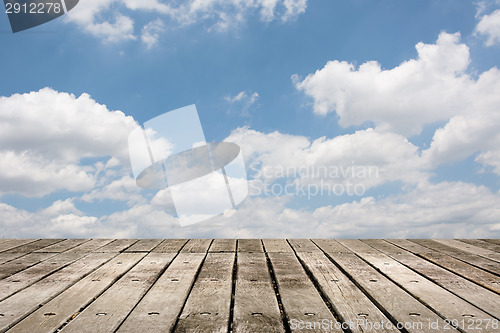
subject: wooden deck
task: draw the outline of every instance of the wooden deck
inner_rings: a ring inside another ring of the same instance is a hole
[[[0,332],[252,332],[495,332],[500,333],[500,240],[260,240],[256,239],[226,240],[194,239],[188,240],[132,239],[60,239],[20,240],[0,239]]]

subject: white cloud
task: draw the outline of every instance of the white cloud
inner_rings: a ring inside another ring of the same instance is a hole
[[[488,93],[475,88],[477,82],[466,73],[470,62],[469,50],[467,46],[459,43],[460,34],[441,33],[436,44],[417,43],[418,58],[407,61],[392,69],[382,69],[380,63],[373,61],[367,62],[356,68],[353,64],[343,61],[330,61],[324,67],[300,81],[297,76],[293,76],[297,88],[314,99],[314,112],[323,115],[335,111],[340,117],[339,123],[344,127],[373,122],[379,130],[393,131],[407,136],[418,134],[424,124],[447,120],[452,116],[471,109],[470,103],[479,101],[483,98],[492,98]],[[471,89],[478,95],[472,94]]]
[[[0,97],[0,193],[17,193],[29,196],[42,196],[60,190],[65,190],[77,192],[91,190],[96,185],[97,165],[86,164],[81,161],[88,158],[114,159],[114,163],[119,163],[125,166],[129,165],[127,141],[128,133],[137,126],[133,118],[125,116],[121,111],[110,111],[103,105],[98,104],[86,94],[76,97],[71,94],[58,92],[49,88],[44,88],[39,91],[25,94],[16,94],[9,97]]]
[[[151,200],[138,189],[130,175],[127,150],[127,134],[136,127],[135,121],[118,111],[110,111],[84,94],[79,97],[45,88],[37,92],[0,98],[0,152],[4,158],[0,160],[0,192],[13,192],[28,196],[39,196],[61,189],[84,193],[70,199],[62,198],[47,208],[31,212],[0,202],[0,219],[8,237],[319,237],[490,237],[500,233],[500,193],[495,193],[483,186],[458,182],[429,183],[430,166],[479,151],[477,162],[500,169],[499,139],[494,129],[500,121],[493,92],[498,91],[498,70],[493,69],[479,76],[473,87],[485,96],[476,112],[465,113],[452,117],[448,124],[437,131],[432,146],[423,153],[402,135],[374,128],[330,138],[311,139],[307,137],[276,132],[264,133],[244,127],[234,130],[226,140],[240,144],[250,174],[256,179],[271,184],[297,182],[304,184],[317,184],[322,179],[329,183],[344,183],[351,181],[363,184],[369,189],[395,180],[403,183],[401,192],[376,198],[354,196],[352,201],[335,206],[336,196],[326,196],[322,200],[333,204],[310,210],[296,205],[293,199],[299,199],[305,208],[310,202],[295,195],[249,197],[237,211],[182,229],[173,216],[174,205],[169,191],[161,191]],[[357,177],[349,172],[335,176],[302,174],[304,166],[313,171],[325,167],[349,168],[355,166],[375,166],[378,171],[375,177]],[[107,215],[97,216],[83,212],[77,208],[79,200],[98,205],[108,200],[126,202],[130,208]],[[252,94],[243,92],[229,98],[238,103]],[[83,157],[100,159],[90,165],[82,163]]]
[[[114,21],[107,21],[99,23],[92,23],[84,28],[93,35],[102,39],[104,42],[109,43],[118,42],[126,40],[134,40],[137,38],[134,34],[134,21],[129,17],[122,15],[118,14],[114,17]]]
[[[500,10],[498,9],[493,12],[489,14],[485,15],[481,17],[479,22],[476,27],[476,33],[483,35],[487,37],[487,39],[485,43],[487,46],[491,46],[495,44],[500,43]]]
[[[249,116],[249,110],[257,101],[260,95],[256,92],[252,92],[242,91],[234,96],[227,96],[223,98],[230,104],[230,111],[237,109],[242,116]]]
[[[135,0],[86,0],[84,5],[80,5],[68,13],[66,21],[75,23],[85,31],[107,42],[119,42],[138,38],[134,32],[134,16],[126,16],[123,12],[134,13],[138,11],[159,15],[171,25],[178,27],[186,26],[202,22],[208,26],[208,30],[225,31],[234,26],[243,22],[257,11],[260,15],[260,19],[266,23],[278,19],[285,22],[291,21],[305,12],[307,5],[307,0],[197,0],[180,1]],[[148,24],[141,30],[141,41],[148,46],[153,46],[163,28],[159,29],[157,24],[153,27]]]
[[[472,96],[467,104],[470,109],[463,113],[453,116],[444,127],[435,131],[431,145],[428,150],[423,152],[423,156],[434,166],[442,163],[459,161],[479,151],[481,153],[476,160],[486,166],[493,166],[498,165],[498,159],[494,158],[500,154],[500,134],[497,130],[500,126],[500,70],[494,68],[481,74],[476,82],[470,86],[468,92]],[[499,169],[495,169],[498,174]]]
[[[216,217],[207,221],[184,228],[180,228],[175,218],[163,210],[163,207],[152,204],[139,204],[127,210],[98,218],[84,215],[75,208],[71,200],[55,202],[50,208],[33,213],[0,203],[0,212],[8,237],[151,237],[181,237],[189,238],[204,237],[227,238],[345,238],[349,237],[404,238],[418,237],[423,238],[488,238],[500,236],[500,195],[482,186],[459,182],[444,182],[437,184],[423,182],[413,189],[396,195],[377,199],[369,197],[336,206],[328,205],[310,211],[288,207],[291,201],[291,197],[250,197],[234,212]]]
[[[129,40],[135,40],[134,29],[134,22],[132,18],[124,15],[117,11],[113,11],[113,15],[105,15],[105,12],[109,14],[119,0],[86,0],[84,4],[80,4],[70,11],[66,17],[67,21],[77,24],[85,31],[99,38],[104,42],[111,43]]]
[[[479,152],[476,161],[487,167],[492,167],[494,172],[500,173],[500,135],[498,131],[500,124],[500,71],[495,67],[474,77],[468,73],[470,59],[469,48],[464,44],[459,43],[459,34],[441,33],[435,45],[417,43],[418,58],[403,63],[394,69],[382,70],[377,62],[366,62],[357,69],[347,62],[331,61],[322,69],[300,81],[294,77],[297,88],[313,98],[315,112],[321,114],[336,112],[340,118],[340,124],[344,126],[358,125],[368,122],[373,122],[377,131],[398,133],[406,137],[418,134],[424,125],[441,121],[446,124],[436,131],[429,149],[423,151],[420,163],[430,168],[446,163],[459,161]]]
[[[426,179],[428,175],[425,165],[419,156],[418,148],[410,143],[402,136],[392,133],[385,133],[370,129],[356,132],[352,134],[339,136],[332,139],[320,138],[312,141],[305,137],[284,134],[277,132],[266,134],[245,127],[235,130],[226,140],[234,142],[240,146],[244,155],[248,169],[255,178],[266,183],[271,183],[281,178],[299,178],[299,182],[317,184],[322,182],[326,185],[330,184],[361,183],[368,189],[390,181],[401,181],[405,183],[414,184]],[[367,174],[360,174],[364,169]]]
[[[105,183],[98,187],[96,186],[89,190],[81,196],[81,200],[88,202],[111,200],[126,202],[132,205],[145,202],[145,199],[141,192],[140,188],[136,184],[135,179],[127,175],[117,179],[110,175],[108,175],[102,178]]]
[[[141,37],[141,41],[145,44],[147,49],[150,49],[157,45],[159,37],[159,33],[163,31],[164,31],[165,27],[163,22],[160,18],[150,22],[142,28]]]

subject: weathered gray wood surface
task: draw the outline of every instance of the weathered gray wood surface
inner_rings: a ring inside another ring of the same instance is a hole
[[[381,252],[358,240],[341,240],[339,242],[357,254],[363,259],[383,273],[389,278],[416,298],[420,300],[425,304],[432,308],[443,317],[451,321],[455,320],[460,321],[466,316],[470,316],[482,323],[491,322],[494,318],[445,289],[439,286]],[[490,326],[480,325],[482,332],[487,332],[492,333],[499,331]],[[462,329],[466,332],[474,332],[476,328],[468,328],[466,327]]]
[[[500,240],[412,240],[236,239],[28,239],[18,240],[0,239],[0,332],[235,332],[239,333],[290,332],[463,332],[499,332],[500,306]]]
[[[284,333],[285,329],[269,271],[267,265],[266,258],[264,253],[250,253],[240,252],[237,258],[237,273],[234,303],[234,324],[233,331],[237,333]]]
[[[412,269],[416,272],[458,296],[479,307],[496,318],[500,318],[500,295],[490,291],[473,282],[470,281],[414,255],[406,251],[402,251],[396,246],[382,240],[365,240],[364,242],[388,255],[403,264]]]
[[[175,331],[178,332],[227,332],[229,326],[233,268],[234,267],[235,253],[209,253],[204,261],[203,265],[179,318]]]
[[[310,280],[294,253],[269,253],[269,258],[276,278],[278,289],[290,326],[292,332],[306,332],[310,331],[321,332],[343,332],[334,325],[337,321],[311,280]],[[299,327],[298,323],[302,321],[307,322],[320,322],[324,320],[334,324],[326,327],[317,327],[313,330]]]
[[[360,287],[367,293],[372,301],[390,318],[392,323],[397,327],[398,323],[407,329],[405,331],[422,333],[435,332],[459,332],[451,328],[448,331],[446,323],[442,318],[393,282],[364,261],[355,253],[349,250],[336,241],[332,240],[315,240],[315,243],[319,245],[333,261],[337,263],[346,274]],[[437,329],[431,329],[428,323],[437,323]]]
[[[166,254],[150,253],[128,272],[116,282],[102,295],[79,314],[76,318],[63,328],[62,332],[74,332],[78,333],[83,332],[96,333],[101,332],[105,333],[115,331],[124,319],[156,280],[165,267],[171,262],[176,254],[170,253]]]
[[[146,254],[142,253],[122,253],[89,275],[82,279],[62,293],[41,307],[11,329],[10,332],[53,332],[59,328],[67,321],[76,317],[80,310],[85,307],[110,286],[121,276],[137,263]]]

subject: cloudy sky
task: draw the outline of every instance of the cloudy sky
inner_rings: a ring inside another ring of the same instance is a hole
[[[366,238],[435,237],[500,238],[500,1],[412,0],[352,0],[83,0],[66,15],[44,25],[13,35],[6,14],[0,14],[0,237],[146,237],[163,238],[208,237],[309,237]],[[145,191],[136,186],[129,159],[128,134],[154,116],[191,104],[196,105],[208,141],[236,142],[242,148],[249,180],[250,195],[237,209],[187,227],[179,226],[169,191]]]

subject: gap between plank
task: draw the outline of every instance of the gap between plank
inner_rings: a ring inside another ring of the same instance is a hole
[[[186,305],[188,299],[200,274],[202,268],[205,263],[206,258],[209,254],[209,250],[214,240],[215,239],[212,239],[210,244],[205,253],[205,255],[196,272],[194,277],[193,282],[190,287],[186,297],[180,310],[178,314],[175,322],[173,326],[172,325],[171,333],[175,332],[175,330],[178,324],[180,316],[182,313]]]
[[[97,295],[87,304],[83,306],[67,320],[60,326],[58,328],[55,332],[59,332],[60,331],[73,320],[82,312],[87,308],[98,298],[103,294],[110,288],[120,279],[132,269],[148,255],[146,254],[134,264],[127,270],[113,279],[109,285]],[[121,254],[122,253],[117,253],[117,255]],[[113,257],[114,258],[117,256]]]
[[[333,264],[357,287],[391,322],[393,326],[403,333],[410,333],[406,329],[402,328],[397,328],[399,323],[391,314],[389,311],[388,311],[369,293],[340,265],[324,250],[317,244],[312,240],[311,240],[323,253],[330,261]]]
[[[326,305],[334,317],[338,322],[342,324],[341,327],[342,330],[347,333],[352,333],[352,331],[349,327],[349,324],[344,326],[345,321],[339,313],[335,309],[332,303],[331,303],[323,292],[316,279],[312,273],[307,267],[297,254],[295,249],[290,243],[287,238],[287,242],[291,248],[297,259],[318,292],[323,301]]]
[[[279,291],[278,285],[275,273],[271,262],[265,247],[264,243],[261,238],[261,241],[263,249],[266,259],[266,261],[270,275],[273,289],[274,289],[275,295],[277,299],[279,309],[283,324],[285,332],[287,333],[291,333],[291,330],[289,325],[288,318],[283,305]]]
[[[383,276],[398,287],[403,290],[409,295],[419,302],[446,322],[452,327],[458,331],[462,333],[468,333],[459,327],[452,324],[452,320],[450,320],[433,308],[428,304],[419,298],[417,297],[403,286],[395,281],[379,269],[363,258],[355,252],[349,249],[353,253],[360,259],[374,269]],[[428,280],[433,283],[440,288],[443,288],[438,285],[433,281],[426,278]]]

